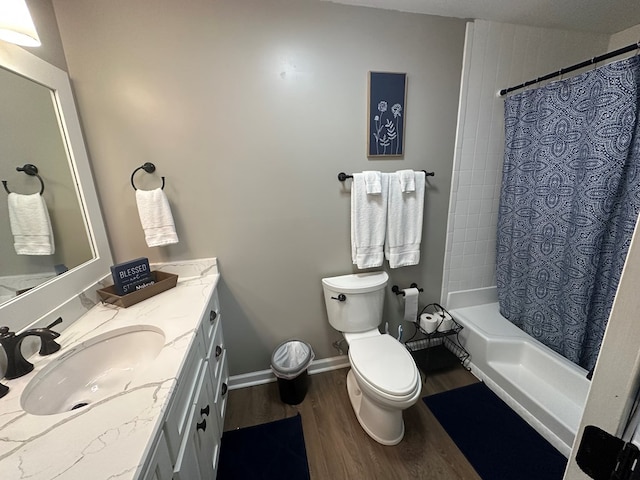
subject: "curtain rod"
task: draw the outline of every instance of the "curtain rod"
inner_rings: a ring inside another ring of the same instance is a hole
[[[561,68],[559,71],[553,72],[538,78],[530,80],[521,84],[500,90],[498,95],[503,96],[511,92],[558,76],[583,68],[601,61],[607,60],[612,58],[632,51],[636,49],[640,49],[640,42],[638,42],[602,55],[594,57],[593,58],[565,68]]]

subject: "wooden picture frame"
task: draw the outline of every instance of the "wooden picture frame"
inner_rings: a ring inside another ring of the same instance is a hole
[[[370,71],[368,81],[368,129],[367,154],[369,158],[389,157],[402,158],[404,153],[407,77],[407,73],[377,72]]]

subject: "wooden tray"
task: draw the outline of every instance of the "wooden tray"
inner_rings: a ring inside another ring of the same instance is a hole
[[[152,285],[123,296],[118,295],[113,285],[102,289],[98,289],[97,292],[103,303],[111,304],[126,308],[147,299],[171,288],[175,287],[177,283],[178,275],[173,274],[160,271],[152,271],[151,274],[156,283]]]

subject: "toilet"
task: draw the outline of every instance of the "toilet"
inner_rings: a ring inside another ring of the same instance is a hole
[[[384,298],[384,289],[388,281],[387,272],[373,272],[338,276],[322,279],[325,301],[329,322],[334,328],[342,333],[349,346],[349,359],[351,368],[347,375],[347,392],[358,421],[367,434],[382,445],[396,445],[403,439],[405,429],[402,414],[403,410],[415,404],[421,394],[421,379],[414,360],[403,344],[388,334],[381,334],[378,327],[382,321]]]

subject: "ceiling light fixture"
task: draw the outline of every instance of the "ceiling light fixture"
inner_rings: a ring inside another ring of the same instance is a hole
[[[32,47],[37,47],[41,45],[40,40],[26,3],[26,0],[0,0],[0,39],[12,43],[23,46]]]

